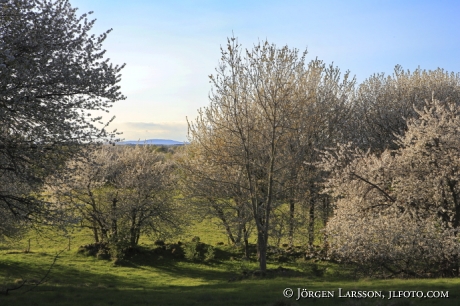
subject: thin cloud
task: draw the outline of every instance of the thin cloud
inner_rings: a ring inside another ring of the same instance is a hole
[[[126,140],[130,140],[161,139],[168,139],[180,141],[185,141],[187,133],[187,122],[122,122],[121,123],[115,124],[118,131],[123,132],[122,138]]]

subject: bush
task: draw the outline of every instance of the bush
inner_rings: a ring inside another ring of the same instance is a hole
[[[96,255],[97,260],[98,259],[105,260],[109,260],[111,257],[110,252],[106,249],[99,249],[99,250]]]
[[[199,260],[201,257],[199,247],[200,247],[200,243],[198,242],[192,242],[184,245],[184,255],[187,260],[194,261]]]
[[[204,255],[204,260],[207,262],[211,261],[215,259],[215,251],[214,247],[213,247],[209,245],[207,248],[206,253]]]
[[[98,258],[103,256],[103,254],[109,254],[109,249],[108,244],[103,242],[98,242],[100,243],[96,243],[84,245],[79,247],[77,251],[78,254],[81,254],[87,256],[94,256]]]
[[[365,274],[380,273],[384,276],[422,277],[433,276],[459,276],[459,266],[460,243],[458,236],[460,221],[459,201],[460,197],[460,109],[455,105],[432,100],[422,111],[418,110],[419,118],[409,120],[406,134],[398,140],[399,149],[392,151],[387,150],[378,155],[355,150],[348,146],[340,146],[336,152],[325,154],[322,164],[323,169],[331,173],[325,184],[328,192],[337,198],[335,214],[328,222],[326,229],[328,237],[329,253],[332,257],[360,266]]]
[[[177,243],[178,244],[167,244],[165,248],[166,254],[169,255],[169,254],[173,256],[174,258],[181,259],[185,257],[185,252],[183,247],[181,244]]]
[[[124,259],[126,255],[128,248],[129,250],[130,245],[129,241],[126,239],[114,239],[116,238],[110,240],[108,244],[111,259],[116,261],[116,260],[120,261]]]

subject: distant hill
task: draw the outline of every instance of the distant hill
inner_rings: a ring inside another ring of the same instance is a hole
[[[131,141],[124,141],[116,143],[116,145],[164,145],[162,146],[183,145],[187,143],[185,142],[181,142],[173,140],[163,139],[147,139],[149,140]]]

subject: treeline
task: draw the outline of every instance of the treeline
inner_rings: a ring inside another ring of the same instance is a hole
[[[460,213],[459,182],[459,135],[458,109],[460,102],[460,75],[438,69],[434,71],[417,70],[409,72],[396,65],[393,75],[375,74],[359,85],[348,71],[342,76],[340,70],[317,59],[306,64],[305,55],[287,47],[278,48],[266,42],[257,45],[251,50],[243,50],[235,38],[230,38],[215,74],[209,77],[213,85],[209,106],[201,109],[197,118],[189,123],[189,144],[179,164],[185,179],[183,193],[197,205],[220,219],[231,241],[247,244],[247,232],[253,227],[256,236],[260,269],[265,272],[267,245],[276,243],[280,233],[292,245],[296,232],[305,228],[310,248],[319,237],[329,257],[359,265],[370,273],[381,272],[391,275],[458,275],[459,240],[457,236]],[[315,229],[320,219],[326,230],[319,233]]]

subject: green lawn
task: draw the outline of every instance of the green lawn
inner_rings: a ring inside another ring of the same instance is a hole
[[[0,305],[86,305],[283,305],[331,305],[335,304],[348,305],[460,305],[460,279],[396,280],[354,280],[345,268],[328,263],[316,263],[299,261],[281,265],[295,271],[292,277],[278,275],[263,279],[252,277],[236,280],[243,270],[254,270],[258,267],[255,261],[248,262],[241,260],[238,256],[208,263],[198,263],[151,256],[143,253],[134,256],[121,266],[114,266],[111,261],[101,260],[77,254],[78,246],[90,242],[92,237],[83,231],[75,231],[68,251],[68,239],[53,236],[49,234],[39,237],[33,234],[15,243],[0,248],[0,287],[13,287],[23,279],[28,279],[28,285],[6,295],[0,295]],[[412,298],[386,299],[390,290],[412,290],[426,292],[432,290],[449,291],[449,298],[425,299]],[[386,298],[362,299],[337,297],[339,287],[343,294],[348,290],[375,290],[382,291]],[[335,298],[303,298],[296,301],[298,288],[307,289],[311,291],[334,291]],[[36,287],[32,285],[44,276],[58,251],[66,248],[58,259],[45,283]],[[227,239],[214,230],[209,237],[213,244]],[[294,298],[288,299],[283,297],[283,290],[288,287],[294,289]],[[209,242],[207,233],[203,228],[196,231],[203,242]],[[143,245],[145,249],[153,247],[151,242],[144,240]],[[325,272],[323,276],[311,269],[316,266]],[[31,239],[30,253],[23,252],[27,247],[29,239]],[[268,268],[277,268],[280,264],[273,261]],[[221,252],[232,250],[229,246],[223,246]]]

